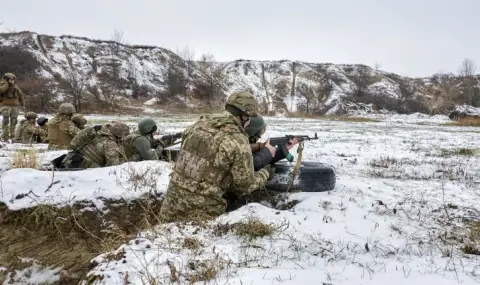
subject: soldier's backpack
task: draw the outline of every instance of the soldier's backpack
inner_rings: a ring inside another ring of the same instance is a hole
[[[94,125],[96,126],[89,127],[82,130],[73,138],[69,145],[70,149],[76,152],[78,152],[83,149],[86,145],[93,141],[98,136],[98,132],[101,128],[103,126],[99,125]]]

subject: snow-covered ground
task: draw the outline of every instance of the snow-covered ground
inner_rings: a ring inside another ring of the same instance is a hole
[[[194,225],[161,225],[138,234],[137,238],[121,246],[118,251],[101,255],[94,259],[95,266],[88,274],[91,284],[327,284],[335,285],[366,284],[477,284],[480,264],[477,255],[465,255],[460,249],[468,244],[475,247],[478,242],[469,241],[470,234],[466,226],[467,219],[480,220],[478,201],[480,185],[480,129],[467,127],[443,126],[444,117],[429,118],[414,116],[379,118],[382,122],[351,122],[274,117],[267,119],[267,136],[279,136],[287,134],[318,135],[320,139],[306,142],[302,160],[322,161],[334,165],[337,172],[337,183],[334,191],[319,193],[292,193],[287,195],[287,201],[297,201],[292,208],[285,210],[276,209],[265,203],[252,203],[222,216],[208,224]],[[5,145],[0,151],[4,163],[0,195],[0,200],[13,210],[34,205],[30,197],[18,194],[31,193],[33,197],[46,203],[60,204],[80,200],[91,199],[100,208],[99,197],[116,197],[134,198],[148,191],[165,192],[171,165],[164,162],[129,163],[122,166],[78,172],[48,172],[29,169],[8,169],[8,157],[14,149],[14,145]],[[272,227],[262,226],[273,231],[264,236],[251,239],[240,234],[238,223],[253,223],[257,220]],[[177,132],[194,120],[190,118],[158,118],[160,131],[170,133]],[[120,173],[144,172],[148,169],[160,169],[153,183],[137,184]],[[106,121],[114,118],[88,117],[91,121]],[[62,153],[57,152],[43,159],[45,161]]]

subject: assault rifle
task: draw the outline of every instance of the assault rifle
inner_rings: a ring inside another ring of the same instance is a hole
[[[314,137],[310,137],[307,135],[286,135],[283,137],[274,137],[270,138],[270,144],[273,146],[282,146],[288,144],[290,140],[296,138],[298,141],[300,143],[306,140],[317,140],[318,138],[317,133],[315,133]]]
[[[158,139],[154,139],[153,142],[153,148],[155,148],[161,143],[159,142],[164,142],[165,144],[165,145],[169,146],[173,144],[175,140],[180,139],[184,133],[180,132],[178,133],[177,133],[169,135],[165,135],[161,137]]]

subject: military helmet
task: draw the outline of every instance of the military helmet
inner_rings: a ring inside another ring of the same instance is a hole
[[[27,120],[34,119],[35,119],[39,116],[34,112],[28,111],[30,112],[25,113],[25,117]]]
[[[138,124],[138,128],[141,134],[148,134],[153,132],[157,130],[156,122],[152,119],[148,117],[141,119]]]
[[[16,80],[16,76],[12,73],[7,73],[3,76],[3,80],[4,79],[8,81],[9,80]]]
[[[252,117],[256,117],[257,115],[258,106],[258,102],[257,100],[251,92],[247,91],[241,91],[231,94],[227,99],[226,106],[230,105],[231,106],[235,107],[246,114],[247,116]]]
[[[67,115],[71,115],[76,112],[75,107],[70,103],[62,103],[59,108],[59,113],[62,114]]]
[[[40,125],[44,125],[47,121],[48,123],[48,118],[47,118],[43,116],[41,118],[40,116],[37,120],[37,124]]]
[[[245,130],[250,138],[256,136],[260,137],[264,133],[266,129],[266,125],[264,121],[262,116],[258,115],[259,116],[250,118],[250,122],[249,122],[248,126],[245,127]]]
[[[117,121],[110,123],[109,129],[112,135],[116,136],[114,137],[122,138],[126,136],[130,133],[130,128],[124,123]]]
[[[79,114],[74,114],[71,119],[71,120],[75,125],[79,125],[82,126],[88,123],[87,122],[87,121],[83,115]]]

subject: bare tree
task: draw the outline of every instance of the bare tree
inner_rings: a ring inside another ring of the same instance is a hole
[[[216,64],[214,55],[209,53],[205,53],[200,56],[199,65],[201,71],[206,80],[204,81],[200,80],[195,83],[194,92],[201,100],[205,100],[210,107],[223,103],[224,96],[223,89],[224,79],[224,75],[220,67]]]
[[[369,85],[373,83],[372,78],[370,74],[367,66],[360,66],[356,71],[357,74],[349,78],[353,81],[354,85],[352,89],[352,95],[359,97],[364,96],[367,91]]]
[[[85,78],[81,75],[72,71],[66,73],[64,84],[65,82],[65,88],[68,93],[73,96],[73,103],[75,107],[77,112],[80,112],[83,103],[85,98],[86,93],[86,89]]]
[[[462,91],[465,100],[467,104],[472,105],[473,103],[473,98],[475,94],[475,86],[477,85],[477,81],[475,77],[476,66],[473,60],[465,58],[462,62],[459,68],[458,72],[461,77],[462,85]]]
[[[112,34],[111,36],[111,40],[117,44],[114,47],[115,51],[118,52],[121,44],[122,45],[125,44],[124,37],[124,32],[120,30],[115,29]]]
[[[381,66],[381,64],[377,62],[376,61],[374,65],[375,71],[379,72],[378,71],[380,70]]]
[[[193,73],[195,69],[195,52],[188,45],[181,49],[177,48],[177,55],[179,55],[184,61],[186,68],[187,73],[186,80],[186,86],[190,86],[190,84],[193,78]],[[187,92],[185,92],[185,99],[187,99]]]
[[[413,96],[417,90],[415,83],[407,80],[400,80],[399,83],[399,87],[401,99],[404,100],[412,98]]]

